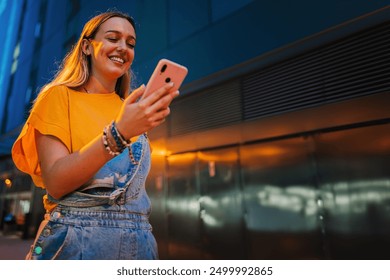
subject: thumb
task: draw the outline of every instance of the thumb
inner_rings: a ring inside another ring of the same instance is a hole
[[[129,104],[132,103],[136,102],[139,97],[141,97],[145,90],[145,86],[143,83],[141,86],[136,89],[125,99],[125,103]]]

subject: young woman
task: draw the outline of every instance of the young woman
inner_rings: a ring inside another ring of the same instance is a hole
[[[163,87],[147,96],[143,95],[144,85],[130,93],[131,67],[136,41],[135,25],[132,18],[122,12],[108,12],[98,15],[87,22],[76,45],[65,58],[55,78],[42,89],[19,136],[12,149],[13,160],[19,169],[31,175],[35,185],[46,189],[47,194],[44,198],[44,205],[47,212],[28,255],[29,259],[158,259],[157,247],[148,219],[150,212],[150,201],[145,190],[145,182],[150,166],[150,149],[146,132],[162,123],[169,113],[169,104],[179,92],[172,90],[172,83]]]

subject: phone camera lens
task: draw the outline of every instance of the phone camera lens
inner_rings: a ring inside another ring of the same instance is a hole
[[[161,69],[161,73],[162,73],[166,70],[167,66],[168,65],[164,64]]]
[[[168,77],[168,78],[165,79],[165,82],[168,83],[172,80]]]

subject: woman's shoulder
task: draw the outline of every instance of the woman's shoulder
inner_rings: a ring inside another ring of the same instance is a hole
[[[49,109],[56,110],[63,107],[66,108],[68,105],[69,100],[68,95],[68,87],[61,85],[52,86],[47,88],[43,88],[40,92],[37,97],[32,104],[32,112],[42,111],[43,110],[45,111]]]
[[[67,86],[63,85],[54,85],[56,86],[51,86],[47,88],[43,88],[37,97],[36,102],[38,102],[42,100],[55,100],[67,99],[68,91],[69,90]]]
[[[45,88],[43,88],[40,94],[41,95],[58,94],[66,95],[68,93],[69,89],[67,86],[63,85],[55,85]]]

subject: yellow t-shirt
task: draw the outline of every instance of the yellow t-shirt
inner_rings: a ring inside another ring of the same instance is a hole
[[[41,171],[36,148],[35,137],[35,130],[37,130],[42,134],[54,136],[61,140],[70,152],[75,152],[87,144],[97,136],[102,133],[103,128],[116,118],[122,104],[122,100],[115,92],[107,94],[90,94],[73,90],[65,86],[55,86],[44,92],[39,95],[21,132],[14,144],[12,150],[12,157],[14,162],[18,169],[30,175],[35,185],[40,187],[45,188],[41,175]],[[45,208],[49,210],[53,206],[44,198]]]

